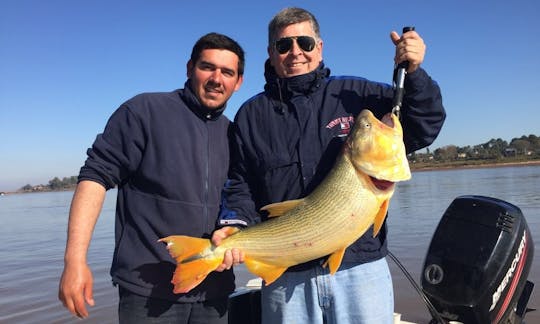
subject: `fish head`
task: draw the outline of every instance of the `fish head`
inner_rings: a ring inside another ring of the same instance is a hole
[[[346,147],[346,153],[349,159],[357,170],[362,172],[375,179],[394,182],[407,180],[411,178],[411,174],[403,141],[403,132],[401,124],[399,120],[394,114],[390,113],[386,114],[381,120],[377,119],[370,110],[364,109],[357,117],[353,128],[347,138]]]

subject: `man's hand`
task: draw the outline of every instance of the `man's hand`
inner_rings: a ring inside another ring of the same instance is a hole
[[[80,318],[86,318],[89,314],[86,308],[86,304],[94,307],[93,290],[93,277],[89,267],[85,264],[79,264],[75,265],[66,265],[62,274],[61,280],[60,280],[58,297],[64,306],[74,315]]]
[[[236,248],[226,250],[223,262],[215,271],[221,272],[225,270],[229,270],[232,266],[240,264],[244,262],[244,252]],[[215,231],[212,236],[212,243],[217,246],[221,244],[223,240],[234,233],[238,231],[238,229],[234,227],[225,227]]]
[[[88,180],[83,180],[78,184],[74,194],[70,209],[68,225],[68,236],[64,260],[64,270],[60,279],[58,297],[65,307],[74,315],[80,318],[84,318],[88,317],[88,312],[86,308],[86,304],[94,307],[93,290],[93,277],[86,258],[93,231],[104,201],[106,190],[101,184]]]
[[[398,33],[393,30],[390,35],[393,42],[396,46],[395,61],[396,65],[404,61],[409,61],[409,66],[407,70],[408,73],[414,72],[420,65],[423,61],[425,56],[426,46],[422,38],[414,31],[410,31],[405,33],[400,37]]]

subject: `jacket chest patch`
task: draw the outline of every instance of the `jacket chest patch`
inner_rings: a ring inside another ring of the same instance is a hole
[[[354,123],[354,117],[352,116],[343,116],[345,117],[340,117],[333,120],[326,125],[325,128],[335,131],[338,137],[344,137],[348,135]]]

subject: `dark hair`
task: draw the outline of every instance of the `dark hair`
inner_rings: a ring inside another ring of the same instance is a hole
[[[208,49],[221,49],[228,50],[234,53],[238,56],[238,74],[243,76],[245,62],[244,51],[240,45],[235,41],[229,37],[215,32],[211,32],[201,37],[195,44],[192,50],[190,60],[195,64],[200,57],[202,51]]]
[[[285,8],[278,12],[270,22],[268,26],[268,35],[269,47],[276,41],[275,36],[281,29],[288,26],[292,24],[301,23],[307,21],[309,21],[314,32],[316,36],[316,38],[320,39],[320,30],[318,22],[314,15],[304,9],[295,7],[288,7],[290,8]]]

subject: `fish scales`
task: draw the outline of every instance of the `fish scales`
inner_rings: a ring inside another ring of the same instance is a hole
[[[299,260],[304,262],[321,256],[321,250],[330,253],[335,250],[333,242],[344,235],[348,235],[351,244],[363,229],[355,226],[351,227],[351,215],[358,212],[361,207],[368,205],[365,201],[370,192],[364,189],[349,161],[344,157],[337,163],[345,166],[334,168],[325,186],[318,187],[311,198],[304,203],[303,208],[292,209],[289,213],[269,222],[268,226],[262,227],[252,227],[238,233],[227,242],[220,246],[225,249],[241,246],[245,253],[254,257],[259,256],[270,258],[274,255],[279,255],[283,259],[279,264],[285,266],[295,265]],[[343,227],[349,229],[346,234],[342,231]],[[371,223],[366,222],[362,225],[370,227]],[[313,254],[306,248],[316,249]],[[248,242],[243,241],[243,237],[247,237]],[[327,234],[334,231],[334,235]]]
[[[398,119],[392,113],[383,117],[384,123],[376,119],[369,110],[364,110],[359,115],[344,145],[343,153],[336,159],[335,165],[324,180],[311,194],[300,200],[271,204],[262,208],[269,212],[271,218],[267,221],[239,231],[224,239],[221,245],[216,247],[208,240],[183,236],[171,236],[159,240],[166,243],[172,257],[176,259],[177,267],[172,280],[175,293],[185,293],[199,284],[208,274],[219,266],[227,249],[238,248],[244,252],[247,270],[264,279],[265,284],[269,284],[278,278],[288,267],[322,257],[328,256],[327,263],[332,274],[337,271],[346,248],[374,224],[374,235],[376,235],[385,218],[389,202],[394,190],[394,182],[410,179],[410,172],[402,139],[402,130]]]

